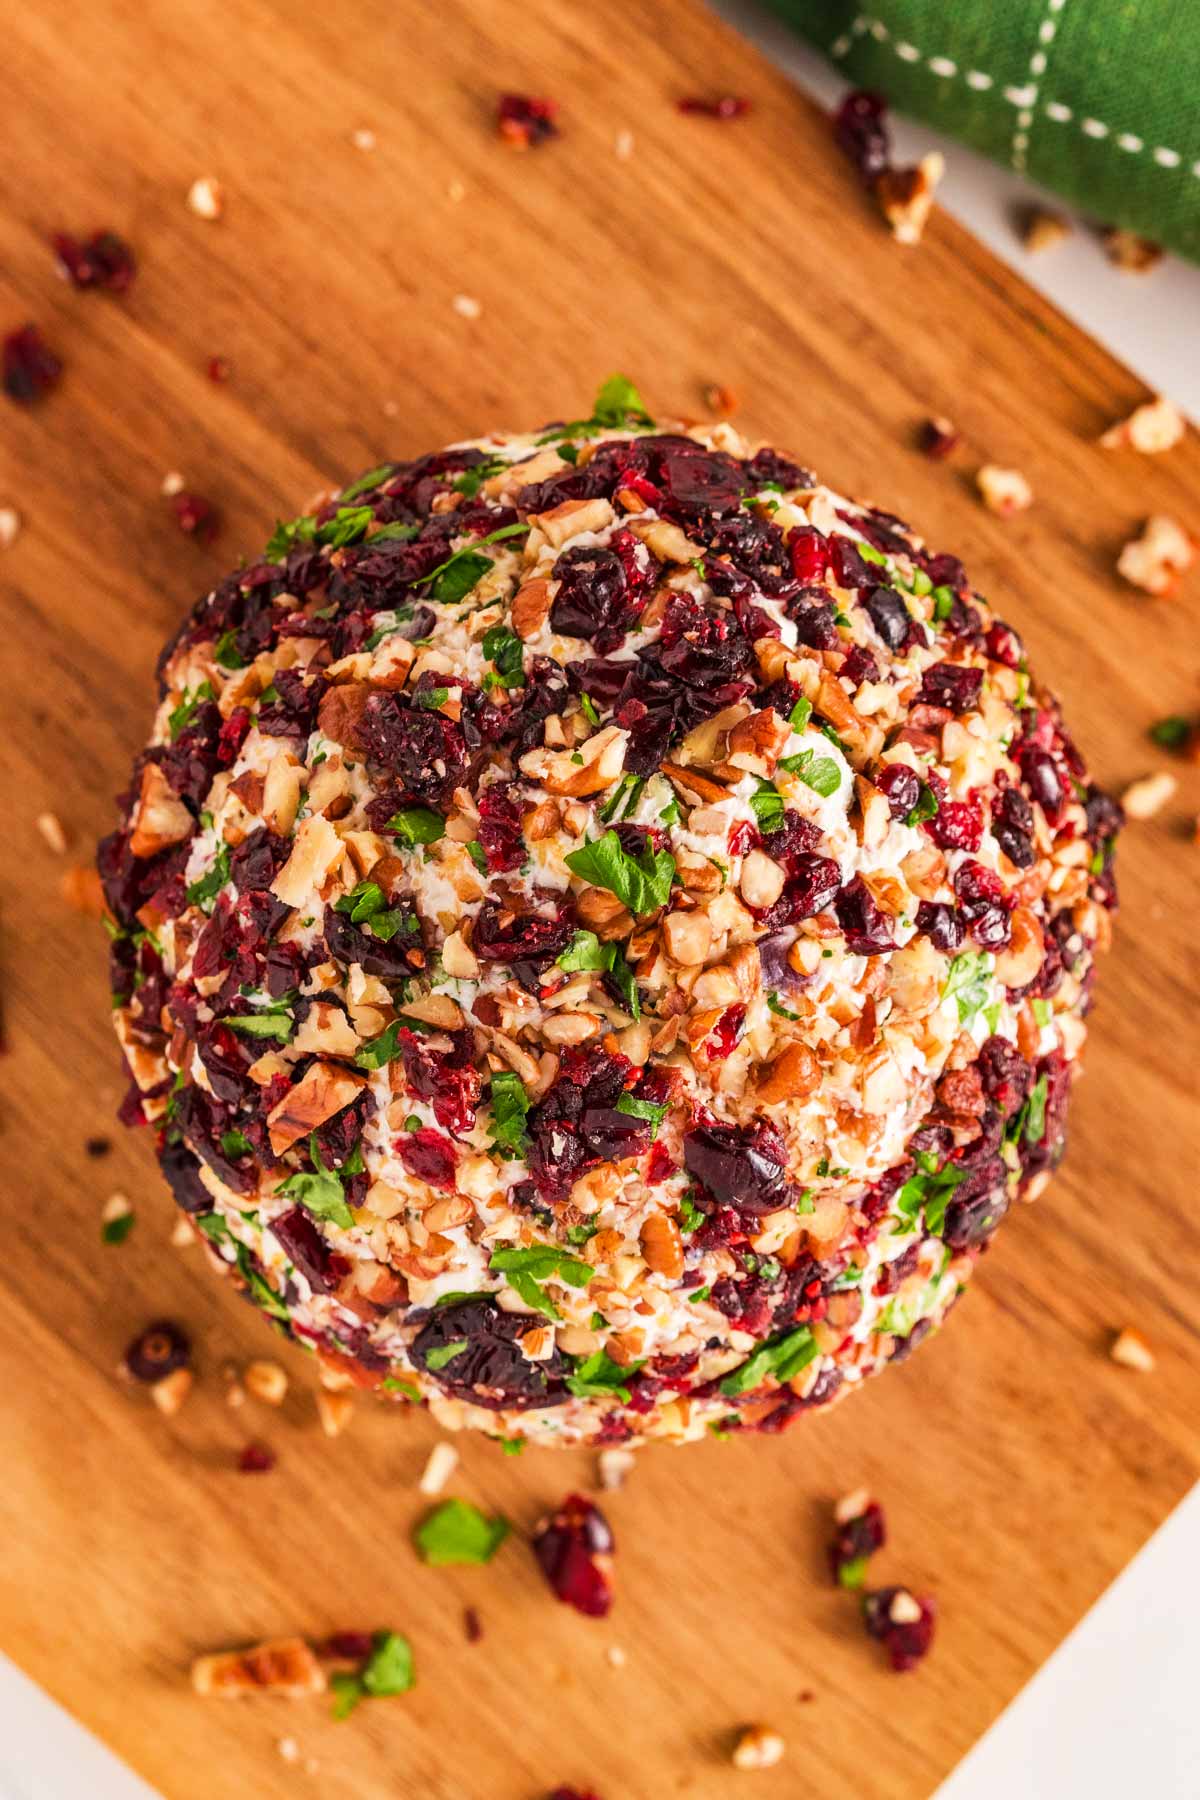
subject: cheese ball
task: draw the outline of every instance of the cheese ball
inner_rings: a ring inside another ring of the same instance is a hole
[[[114,1016],[132,1082],[121,1116],[150,1130],[166,1180],[217,1265],[331,1376],[503,1439],[555,1446],[777,1431],[852,1391],[942,1323],[1016,1197],[1035,1198],[1060,1157],[1097,952],[1109,942],[1118,807],[1095,785],[1013,630],[970,585],[963,567],[890,514],[835,494],[786,454],[745,442],[729,425],[656,424],[629,383],[612,378],[587,419],[483,438],[375,469],[274,533],[266,551],[199,600],[162,656],[155,726],[98,861],[111,914]]]

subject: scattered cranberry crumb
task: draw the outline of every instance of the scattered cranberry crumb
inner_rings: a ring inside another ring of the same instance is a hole
[[[681,113],[709,117],[719,120],[730,120],[744,116],[751,110],[751,102],[747,97],[728,94],[715,97],[686,96],[678,100],[677,108]]]
[[[612,1561],[615,1544],[609,1523],[593,1502],[580,1494],[571,1494],[551,1517],[542,1520],[534,1531],[531,1547],[557,1598],[589,1617],[604,1617],[610,1610],[613,1596]]]
[[[835,1508],[836,1533],[829,1546],[828,1555],[831,1574],[838,1585],[849,1590],[864,1587],[869,1557],[886,1543],[886,1525],[882,1507],[863,1492],[849,1496]]]
[[[464,1609],[463,1620],[465,1634],[468,1642],[473,1644],[481,1641],[484,1635],[482,1623],[477,1609],[471,1605]]]
[[[3,387],[6,394],[18,404],[31,405],[40,400],[57,385],[62,373],[62,363],[45,343],[37,326],[30,322],[5,337],[0,354]]]
[[[238,1460],[238,1471],[249,1473],[268,1472],[274,1469],[277,1459],[275,1454],[267,1445],[253,1441],[246,1444],[240,1453]]]
[[[151,1323],[129,1344],[124,1354],[123,1369],[131,1377],[139,1382],[155,1383],[165,1376],[188,1365],[191,1351],[190,1342],[185,1332],[171,1321],[159,1320]]]
[[[558,111],[557,103],[548,99],[513,93],[501,95],[497,112],[497,127],[500,136],[511,148],[521,150],[537,146],[559,134],[556,119]]]
[[[206,372],[210,381],[220,384],[228,380],[231,372],[230,365],[226,358],[218,355],[210,358],[207,364]]]
[[[332,1633],[318,1648],[321,1655],[327,1659],[359,1663],[365,1662],[373,1650],[373,1635],[369,1632],[349,1630]]]
[[[948,418],[936,416],[925,420],[919,430],[918,437],[919,449],[932,460],[943,460],[949,457],[962,442],[961,434]]]
[[[930,1650],[934,1633],[936,1610],[932,1596],[915,1596],[904,1587],[891,1587],[865,1593],[862,1600],[863,1618],[868,1633],[882,1643],[887,1651],[893,1671],[905,1672],[915,1667]]]
[[[51,240],[61,274],[77,289],[100,287],[114,293],[125,293],[130,286],[138,268],[131,247],[113,231],[102,230],[83,242],[65,233],[56,233]]]
[[[86,1155],[91,1158],[100,1158],[109,1154],[112,1148],[111,1140],[102,1136],[95,1136],[87,1139],[84,1146]]]
[[[211,542],[217,534],[219,523],[219,516],[215,507],[204,497],[184,491],[171,496],[172,504],[180,530],[202,542]]]
[[[592,1789],[580,1790],[571,1786],[558,1786],[548,1795],[547,1800],[599,1800],[599,1796]]]
[[[887,103],[882,95],[859,89],[850,93],[845,97],[834,116],[834,136],[839,148],[855,164],[865,185],[870,186],[890,167],[890,139],[886,121]]]

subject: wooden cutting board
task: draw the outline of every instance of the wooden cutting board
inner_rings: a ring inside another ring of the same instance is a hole
[[[42,0],[7,17],[0,326],[36,319],[67,365],[61,388],[34,412],[3,407],[0,495],[26,522],[3,562],[7,901],[4,912],[6,1273],[0,1644],[173,1800],[327,1793],[359,1800],[531,1800],[567,1780],[614,1800],[730,1793],[729,1732],[753,1719],[783,1731],[789,1754],[754,1792],[900,1800],[927,1796],[1190,1485],[1198,1464],[1196,1191],[1195,770],[1160,819],[1128,830],[1121,858],[1125,911],[1100,994],[1067,1168],[1044,1201],[1007,1223],[951,1329],[853,1403],[781,1440],[650,1451],[608,1509],[618,1537],[619,1599],[609,1623],[585,1621],[549,1599],[519,1533],[570,1487],[595,1481],[588,1453],[508,1458],[468,1441],[454,1490],[511,1516],[519,1532],[489,1569],[426,1570],[407,1542],[432,1426],[360,1405],[349,1433],[331,1443],[315,1424],[312,1370],[170,1237],[173,1216],[146,1144],[111,1123],[122,1085],[109,1023],[100,928],[68,911],[35,817],[54,811],[85,861],[149,721],[153,656],[185,604],[320,484],[483,428],[577,414],[612,368],[629,371],[657,410],[699,413],[708,381],[741,395],[738,422],[926,527],[1025,634],[1103,778],[1119,786],[1164,759],[1145,738],[1154,718],[1196,707],[1195,585],[1179,603],[1140,598],[1112,576],[1116,547],[1148,511],[1200,525],[1197,440],[1154,462],[1096,449],[1096,433],[1140,397],[1136,381],[948,219],[935,218],[919,250],[894,246],[830,144],[827,122],[700,4],[481,0],[452,6],[112,0]],[[420,1685],[336,1725],[323,1702],[200,1703],[185,1682],[192,1654],[265,1634],[389,1625],[412,1637]],[[830,1498],[864,1482],[885,1502],[892,1536],[876,1572],[935,1592],[942,1611],[936,1651],[918,1674],[892,1676],[822,1567]],[[193,1333],[202,1378],[185,1411],[169,1422],[115,1376],[123,1345],[148,1319],[165,1314]],[[45,234],[106,226],[129,236],[143,267],[125,300],[56,281]],[[492,135],[497,88],[547,93],[562,103],[562,139],[514,156]],[[283,1411],[223,1404],[222,1359],[281,1353],[294,1379]],[[178,535],[159,487],[171,469],[223,509],[222,538],[208,549]],[[1025,470],[1037,505],[1007,524],[981,509],[968,477],[987,458]],[[912,450],[913,427],[929,412],[950,413],[968,437],[956,462],[933,466]],[[1156,1345],[1157,1373],[1138,1377],[1106,1359],[1106,1334],[1130,1321]],[[678,114],[677,97],[716,90],[748,94],[754,111],[728,125]],[[139,1220],[124,1248],[101,1247],[99,1208],[115,1188],[133,1197]],[[225,217],[205,224],[184,205],[190,182],[209,173],[225,186]],[[275,1473],[245,1477],[233,1460],[251,1435],[279,1452]],[[85,1137],[114,1136],[106,1161],[85,1157]],[[471,1605],[486,1635],[469,1645],[461,1615]],[[214,354],[232,365],[225,386],[205,375]],[[281,1761],[284,1736],[319,1768]]]

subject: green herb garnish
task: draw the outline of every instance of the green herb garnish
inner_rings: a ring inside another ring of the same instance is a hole
[[[648,840],[636,857],[624,850],[615,831],[609,830],[599,838],[566,855],[564,860],[572,872],[594,885],[608,889],[637,917],[650,913],[667,904],[676,867],[674,857],[665,850],[655,851]]]
[[[444,1502],[427,1515],[414,1531],[414,1541],[423,1561],[432,1566],[479,1565],[489,1562],[511,1531],[507,1520],[499,1516],[489,1518],[469,1502],[455,1498]]]

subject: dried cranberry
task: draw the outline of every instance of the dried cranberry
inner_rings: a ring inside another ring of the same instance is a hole
[[[528,1159],[531,1173],[541,1192],[554,1196],[564,1190],[589,1169],[604,1161],[616,1161],[645,1152],[651,1135],[646,1120],[617,1110],[617,1103],[628,1086],[634,1070],[626,1058],[596,1048],[569,1050],[560,1060],[558,1076],[546,1095],[530,1112],[527,1123],[530,1140]]]
[[[947,954],[954,954],[961,947],[965,934],[964,924],[955,908],[949,904],[921,901],[918,907],[916,918],[917,931],[927,936],[937,949]]]
[[[703,1185],[719,1206],[731,1207],[755,1217],[784,1205],[787,1188],[787,1151],[783,1138],[775,1128],[761,1120],[746,1128],[707,1120],[694,1125],[684,1136],[684,1164],[689,1173]]]
[[[593,1789],[580,1790],[572,1786],[559,1785],[548,1795],[547,1800],[601,1800]]]
[[[899,652],[915,638],[915,623],[899,594],[888,586],[874,586],[866,593],[863,604],[881,640],[894,652]]]
[[[511,147],[519,149],[535,147],[558,135],[558,128],[555,122],[558,110],[557,103],[551,100],[522,94],[507,93],[500,97],[497,112],[497,125],[499,134]]]
[[[282,865],[288,858],[291,848],[290,840],[278,836],[264,826],[251,833],[233,852],[230,859],[230,878],[239,893],[268,889]]]
[[[743,96],[727,94],[712,98],[691,96],[679,99],[676,104],[679,111],[684,114],[704,116],[723,121],[744,116],[751,108],[751,101]]]
[[[186,535],[194,536],[198,541],[207,543],[212,541],[218,533],[220,519],[217,509],[209,500],[195,493],[182,492],[171,496],[171,503],[179,529]]]
[[[829,541],[816,527],[796,527],[788,533],[787,546],[794,574],[798,580],[806,584],[820,584],[832,565]]]
[[[934,817],[925,822],[925,829],[939,847],[946,849],[959,849],[973,852],[979,849],[982,840],[983,820],[981,809],[976,801],[942,800]]]
[[[892,763],[875,775],[875,785],[887,798],[892,819],[904,819],[917,804],[920,797],[921,781],[915,770],[903,763]]]
[[[351,1265],[347,1259],[333,1251],[320,1232],[310,1215],[300,1207],[295,1207],[270,1223],[271,1231],[291,1261],[317,1293],[330,1293],[350,1271]]]
[[[869,1499],[861,1511],[838,1523],[838,1529],[829,1547],[828,1556],[833,1579],[840,1587],[857,1588],[863,1585],[867,1559],[886,1543],[886,1525],[882,1509],[876,1501]]]
[[[841,534],[834,534],[830,540],[831,557],[836,582],[839,586],[849,589],[861,589],[871,586],[876,576],[853,541]]]
[[[1084,801],[1089,840],[1094,841],[1111,839],[1120,830],[1126,820],[1122,807],[1099,787],[1093,784],[1087,788]]]
[[[29,323],[6,336],[0,349],[0,376],[4,390],[11,399],[20,404],[31,405],[40,400],[56,386],[62,374],[62,363],[43,341],[38,326]]]
[[[159,1320],[152,1323],[130,1343],[125,1352],[123,1366],[134,1379],[142,1382],[153,1383],[190,1363],[191,1345],[186,1333],[171,1321]]]
[[[890,919],[878,906],[862,878],[856,875],[837,895],[835,907],[839,923],[845,935],[848,948],[852,953],[867,956],[885,953],[896,948]]]
[[[985,1094],[1004,1116],[1015,1113],[1024,1102],[1033,1081],[1033,1070],[1015,1046],[1000,1036],[992,1035],[980,1047],[977,1063]]]
[[[358,738],[369,757],[396,778],[404,798],[411,803],[435,805],[446,800],[467,774],[467,758],[460,727],[438,711],[410,706],[394,692],[384,691],[369,695],[358,728]]]
[[[994,619],[985,635],[986,652],[990,659],[1013,669],[1019,669],[1024,656],[1024,648],[1016,632],[1002,620]]]
[[[1020,767],[1023,779],[1033,800],[1041,806],[1048,822],[1053,825],[1059,822],[1065,807],[1066,791],[1054,756],[1047,749],[1031,744],[1018,746],[1014,753]]]
[[[76,288],[103,287],[114,293],[125,293],[133,280],[137,266],[133,251],[118,235],[110,231],[99,231],[83,244],[68,234],[58,233],[51,240],[62,273]]]
[[[550,612],[550,624],[554,631],[596,642],[599,648],[610,650],[617,646],[636,613],[631,601],[623,562],[612,548],[579,545],[563,551],[553,566],[552,577],[560,584]]]
[[[1029,868],[1036,859],[1033,837],[1034,818],[1032,808],[1029,801],[1020,789],[1010,786],[1001,791],[993,807],[992,830],[1001,848],[1017,868]]]
[[[574,936],[575,927],[569,915],[561,914],[549,918],[535,913],[511,914],[492,900],[486,900],[477,916],[472,933],[472,946],[477,957],[485,961],[513,962],[523,960],[542,967],[561,953]]]
[[[266,1445],[258,1441],[251,1441],[244,1446],[239,1455],[237,1464],[239,1471],[248,1473],[269,1472],[276,1466],[276,1454]]]
[[[709,1060],[714,1061],[722,1060],[730,1055],[736,1046],[744,1023],[747,1009],[744,1004],[735,1004],[724,1011],[710,1035]]]
[[[754,485],[777,484],[785,490],[815,487],[816,479],[812,471],[795,463],[770,447],[763,447],[744,465],[748,476]]]
[[[849,649],[839,675],[850,682],[855,689],[864,683],[877,681],[880,673],[879,666],[873,654],[863,646],[854,644]]]
[[[978,705],[984,671],[979,668],[942,661],[925,670],[919,695],[920,702],[946,708],[957,715],[976,709]]]
[[[259,706],[255,721],[259,731],[268,736],[287,736],[307,738],[316,727],[318,710],[327,685],[324,677],[319,674],[307,680],[300,670],[280,669],[275,672],[272,685],[277,698]]]
[[[881,95],[863,90],[850,92],[842,101],[834,117],[834,137],[838,146],[857,168],[864,185],[869,186],[888,168],[890,161],[890,141],[886,124],[887,102]]]
[[[913,1596],[906,1588],[889,1587],[864,1594],[862,1604],[864,1623],[869,1634],[881,1642],[887,1651],[893,1671],[902,1672],[910,1670],[929,1652],[933,1638],[936,1612],[935,1603],[930,1596]]]
[[[607,1520],[592,1501],[579,1494],[570,1494],[554,1514],[540,1522],[533,1533],[532,1548],[540,1566],[557,1598],[589,1617],[604,1617],[610,1612],[613,1596],[613,1554],[616,1546]]]
[[[532,1362],[523,1355],[518,1341],[529,1329],[528,1315],[504,1313],[489,1298],[454,1301],[435,1308],[410,1347],[411,1360],[419,1369],[427,1370],[429,1354],[466,1344],[432,1371],[440,1385],[471,1403],[493,1409],[524,1409],[556,1403],[566,1397],[565,1380],[568,1366],[557,1348],[548,1359]]]
[[[403,1028],[398,1035],[407,1087],[411,1093],[432,1103],[435,1116],[444,1129],[457,1136],[465,1134],[473,1126],[483,1078],[474,1063],[471,1033],[463,1031],[450,1034],[453,1048],[448,1052],[431,1049],[425,1039]]]
[[[967,862],[960,866],[954,877],[954,887],[964,921],[977,942],[987,949],[996,950],[1007,944],[1011,935],[1011,910],[1013,902],[999,875],[978,862]]]
[[[526,848],[521,826],[521,816],[513,785],[494,783],[479,793],[478,804],[480,819],[479,838],[486,855],[489,871],[493,873],[509,872],[520,867],[526,858]]]
[[[687,524],[701,523],[710,515],[735,512],[746,489],[746,478],[742,465],[723,452],[704,452],[688,439],[670,444],[661,454],[659,477],[664,497],[660,507],[664,514]]]
[[[424,1127],[415,1132],[402,1132],[394,1139],[394,1147],[399,1158],[410,1173],[432,1186],[445,1190],[454,1190],[457,1155],[454,1145],[449,1138],[430,1128]]]

